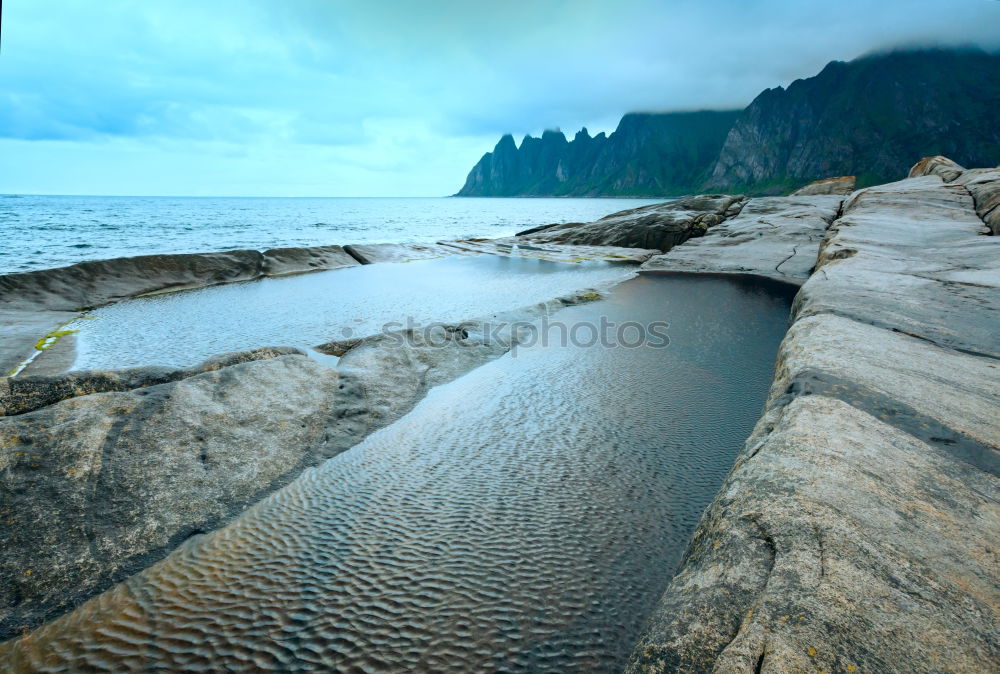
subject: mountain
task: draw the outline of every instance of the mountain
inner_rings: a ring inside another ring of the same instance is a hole
[[[737,189],[761,192],[781,192],[827,176],[857,175],[859,187],[902,179],[916,158],[943,154],[966,166],[992,166],[1000,162],[1000,55],[970,50],[933,50],[884,53],[846,62],[831,62],[816,76],[761,93],[740,116],[729,133],[706,187],[713,189]]]
[[[520,196],[679,195],[696,188],[706,179],[739,111],[701,111],[677,113],[631,113],[624,116],[611,136],[600,133],[592,138],[584,127],[570,142],[561,131],[545,131],[540,138],[525,136],[519,148],[510,134],[503,136],[492,152],[485,154],[472,170],[458,196]]]
[[[786,88],[765,89],[744,111],[625,114],[614,134],[591,137],[584,128],[571,142],[559,131],[546,131],[541,138],[525,137],[519,148],[508,134],[472,170],[458,196],[670,196],[699,191],[737,191],[755,193],[783,193],[817,179],[841,175],[857,175],[859,187],[901,179],[918,157],[945,154],[965,166],[991,166],[1000,163],[1000,55],[971,49],[921,49],[874,54],[848,62],[831,62],[815,77],[795,81]]]

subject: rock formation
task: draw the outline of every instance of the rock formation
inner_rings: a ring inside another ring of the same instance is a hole
[[[455,249],[434,243],[426,244],[400,244],[385,243],[381,244],[358,244],[345,246],[344,250],[356,260],[363,264],[368,264],[388,262],[402,262],[423,259],[429,259],[461,254]]]
[[[794,191],[790,196],[838,195],[847,195],[854,191],[857,179],[853,176],[840,176],[842,177],[829,178],[817,180]]]
[[[744,273],[771,278],[800,285],[808,278],[816,262],[820,244],[830,223],[837,217],[843,198],[836,196],[807,196],[803,197],[767,197],[750,199],[743,207],[739,214],[710,229],[703,237],[691,240],[663,255],[655,256],[643,264],[641,270],[712,273]]]
[[[933,156],[925,157],[911,168],[907,177],[913,178],[931,175],[935,175],[939,177],[945,182],[949,182],[953,181],[961,175],[966,169],[945,156]]]
[[[711,194],[691,197],[614,213],[591,223],[568,223],[536,228],[519,233],[517,238],[526,242],[555,244],[628,247],[666,251],[690,238],[701,236],[711,227],[738,213],[747,199],[742,196]]]
[[[793,326],[783,343],[768,405],[722,489],[702,519],[683,562],[632,657],[628,672],[944,671],[979,672],[1000,660],[1000,645],[995,628],[1000,602],[1000,565],[994,552],[1000,545],[1000,419],[995,412],[1000,393],[997,359],[1000,355],[1000,240],[986,236],[970,193],[959,183],[945,184],[937,173],[858,192],[827,231],[815,271],[796,297]],[[713,268],[715,248],[696,244],[687,258],[704,251],[703,270]]]

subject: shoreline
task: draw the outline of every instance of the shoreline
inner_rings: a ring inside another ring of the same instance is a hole
[[[1000,395],[995,327],[1000,313],[1000,240],[983,235],[1000,227],[1000,171],[923,161],[902,181],[837,196],[771,197],[713,202],[680,200],[610,215],[593,223],[557,225],[515,239],[567,262],[570,254],[607,246],[634,247],[654,224],[668,249],[648,252],[637,269],[639,274],[727,275],[761,279],[798,290],[765,412],[695,532],[684,559],[633,654],[628,672],[667,671],[683,668],[871,670],[900,671],[920,665],[971,671],[1000,654],[1000,646],[984,624],[995,612],[1000,566],[984,552],[999,547],[1000,515],[988,495],[1000,493],[995,458],[1000,450],[1000,425],[992,412]],[[513,254],[511,239],[472,245],[475,251]],[[52,311],[69,311],[39,282],[34,296],[52,301]],[[916,653],[911,648],[928,634],[940,635],[929,648]],[[110,297],[123,290],[116,281],[98,292]],[[388,260],[400,260],[400,247],[382,248]],[[873,625],[893,625],[896,632],[864,628]],[[402,382],[381,369],[378,380]],[[948,484],[946,496],[934,483]],[[934,433],[917,432],[922,423]]]

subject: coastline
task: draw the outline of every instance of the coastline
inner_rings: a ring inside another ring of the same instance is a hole
[[[633,655],[629,671],[806,669],[903,671],[919,664],[966,671],[997,658],[1000,647],[985,625],[995,613],[1000,566],[986,552],[997,548],[998,514],[989,494],[998,492],[995,455],[1000,448],[1000,426],[990,414],[1000,396],[997,371],[1000,348],[992,331],[1000,306],[995,298],[1000,284],[999,239],[983,236],[994,225],[1000,171],[920,162],[909,179],[840,196],[760,198],[684,210],[682,203],[658,213],[659,240],[671,243],[666,252],[647,251],[639,273],[732,274],[800,287],[764,414],[695,533],[684,560]],[[109,302],[158,284],[233,282],[266,276],[264,255],[220,282],[211,260],[198,258],[124,284],[115,275],[89,280],[87,299],[66,299],[58,277],[79,278],[68,271],[0,287],[27,327],[79,309],[97,297]],[[633,245],[651,221],[615,214],[594,223],[562,225],[517,238],[562,261],[604,245]],[[403,390],[409,374],[378,366],[378,390]],[[390,403],[379,416],[387,425],[427,392],[425,387],[403,403]],[[297,248],[282,268],[305,273],[315,253]],[[515,254],[507,240],[467,244],[473,251]],[[458,377],[452,354],[437,354],[435,365]],[[911,648],[928,634],[937,635],[933,644],[916,653]],[[400,261],[408,252],[383,247],[387,260]],[[330,352],[345,359],[354,347],[331,346]],[[277,357],[313,368],[297,353]],[[896,631],[871,632],[872,624],[890,624]],[[63,383],[85,397],[95,391]],[[53,387],[55,380],[36,379],[38,387]],[[773,240],[767,233],[779,227],[783,236]],[[400,363],[377,356],[368,363]]]

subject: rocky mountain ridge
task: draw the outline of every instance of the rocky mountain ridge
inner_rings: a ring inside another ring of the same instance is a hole
[[[815,76],[762,92],[745,110],[626,114],[613,134],[592,136],[584,128],[569,142],[561,131],[546,131],[541,138],[526,136],[519,147],[509,133],[475,165],[457,196],[675,196],[702,191],[743,192],[753,194],[782,194],[831,175],[856,176],[858,188],[905,178],[914,156],[946,155],[967,166],[993,166],[1000,162],[1000,54],[968,49],[923,49],[874,54],[847,63],[834,60]]]

